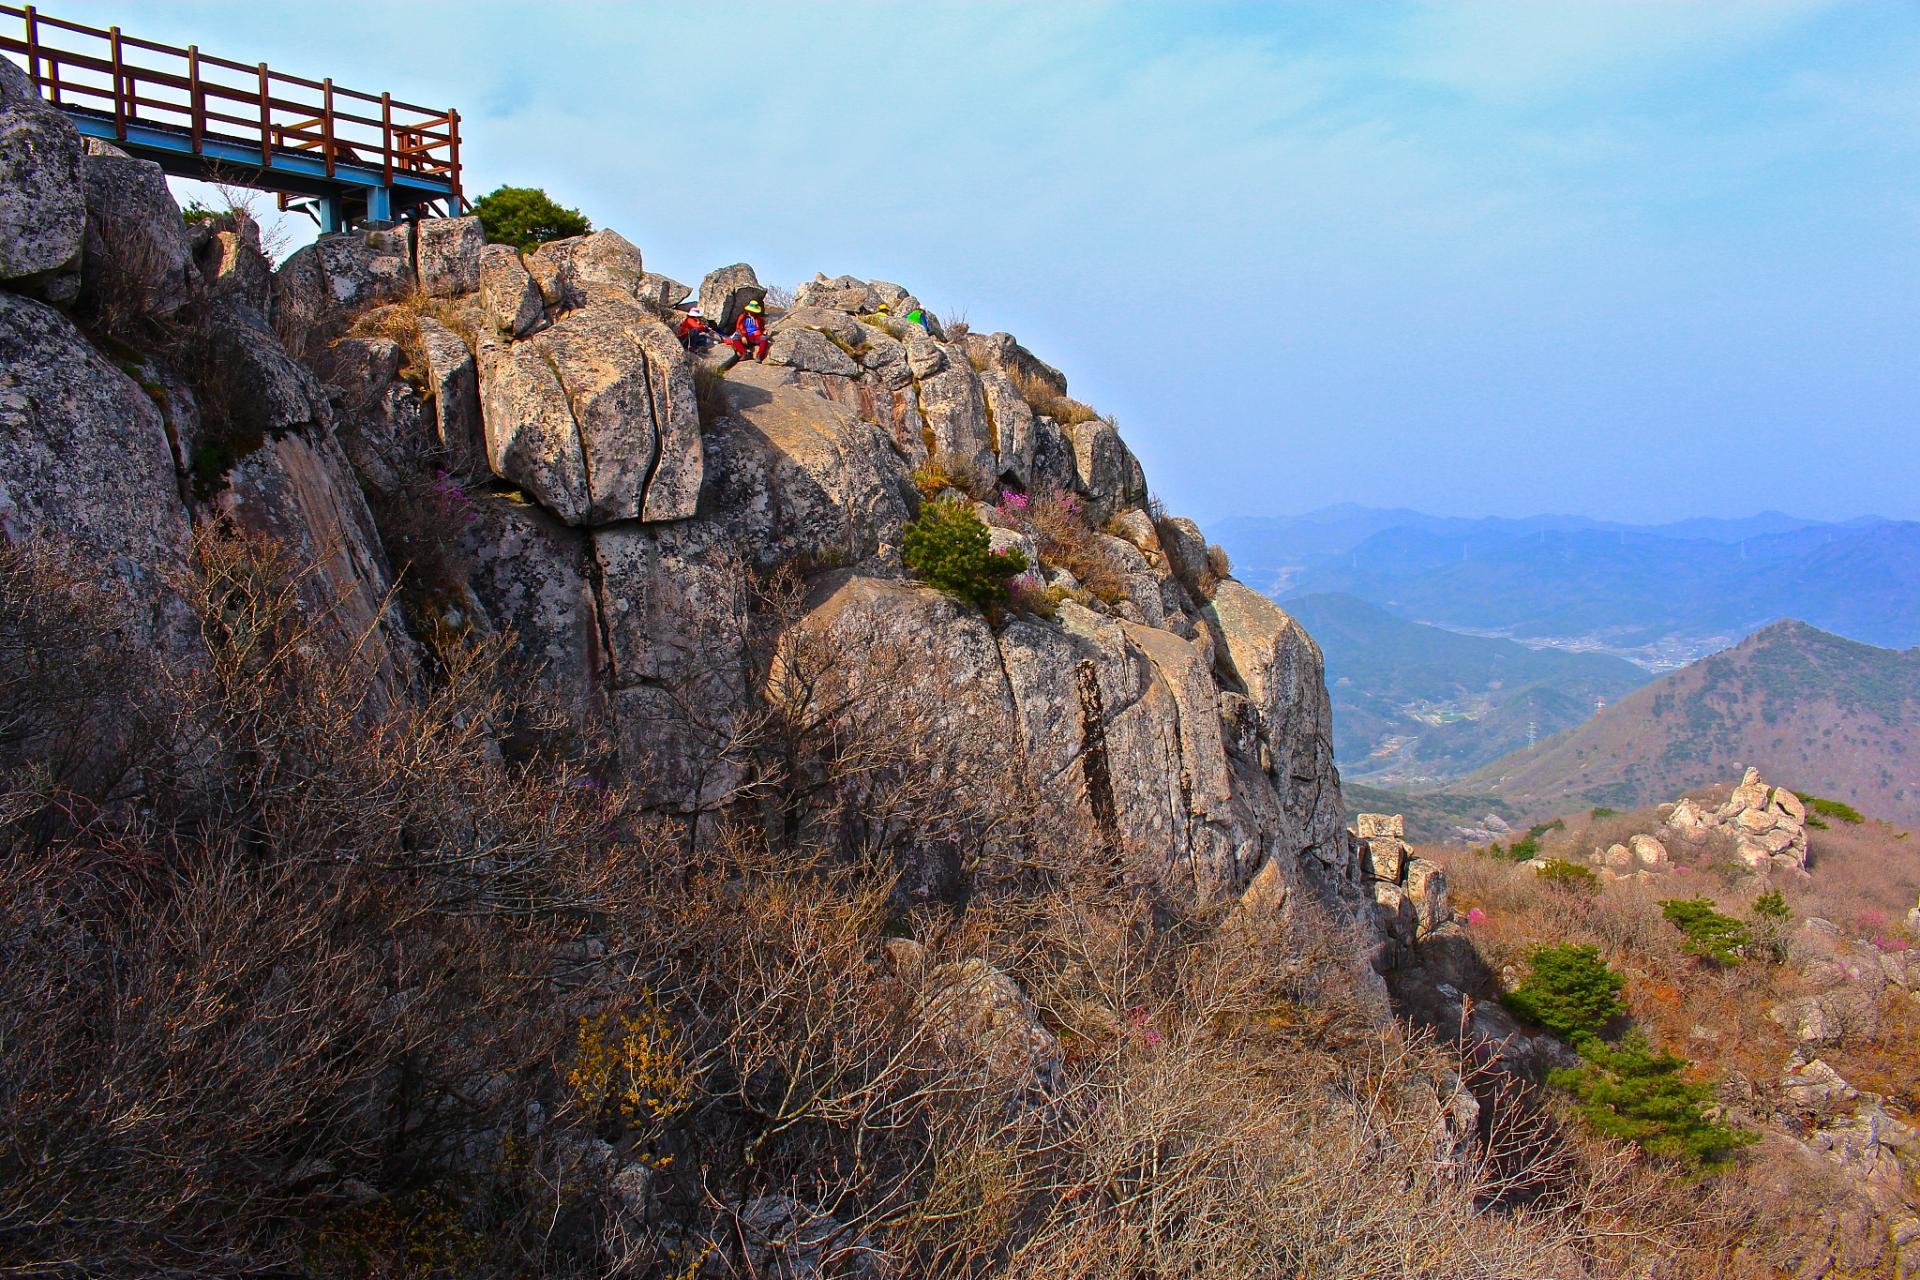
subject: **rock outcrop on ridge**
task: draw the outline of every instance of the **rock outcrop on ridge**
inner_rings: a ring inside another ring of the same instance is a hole
[[[1805,869],[1808,851],[1805,806],[1792,791],[1767,784],[1756,768],[1749,768],[1726,802],[1716,810],[1707,810],[1686,798],[1676,803],[1664,824],[1683,839],[1719,830],[1734,838],[1737,855],[1753,870],[1774,866],[1797,870]]]
[[[619,768],[643,784],[650,803],[700,821],[745,803],[752,771],[736,748],[761,696],[727,647],[728,574],[790,568],[806,588],[786,628],[832,646],[849,679],[883,680],[902,723],[973,746],[955,786],[1014,791],[1139,873],[1197,902],[1232,898],[1269,867],[1263,901],[1280,900],[1303,869],[1318,896],[1358,907],[1383,893],[1344,830],[1320,652],[1284,610],[1215,569],[1197,526],[1150,511],[1145,473],[1110,422],[1061,419],[1067,380],[1007,334],[946,334],[899,318],[919,303],[900,285],[820,276],[774,322],[768,361],[697,375],[674,330],[690,288],[645,270],[641,249],[611,230],[548,244],[529,255],[486,242],[474,218],[326,237],[271,269],[244,218],[184,225],[153,165],[84,151],[68,124],[11,75],[0,93],[9,180],[0,206],[1,516],[8,537],[63,536],[151,599],[161,617],[193,523],[225,518],[275,536],[309,557],[394,690],[414,681],[422,625],[509,633],[562,705],[610,731]],[[1039,554],[1033,581],[1058,585],[1057,609],[987,615],[914,580],[901,561],[902,533],[924,502],[915,477],[937,463],[990,503],[1061,494],[1118,586],[1100,597]],[[438,583],[423,615],[396,602],[395,519],[429,520],[437,510],[458,580]],[[142,270],[147,317],[187,336],[134,357],[97,348],[103,298]],[[737,263],[703,280],[697,295],[715,313],[766,294],[750,267]],[[134,263],[114,259],[116,242],[149,245]],[[923,892],[951,882],[931,854]],[[406,477],[440,475],[426,494]]]

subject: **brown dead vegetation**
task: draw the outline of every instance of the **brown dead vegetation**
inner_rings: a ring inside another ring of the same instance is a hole
[[[1071,493],[1049,489],[1030,494],[1027,507],[1010,514],[1017,525],[1034,539],[1035,546],[1044,562],[1068,569],[1086,592],[1111,605],[1127,597],[1122,568],[1088,523],[1085,504]]]
[[[1778,877],[1792,920],[1779,926],[1752,911],[1763,884],[1720,861],[1666,874],[1653,883],[1632,879],[1611,882],[1596,893],[1569,892],[1513,862],[1479,853],[1435,850],[1427,854],[1445,863],[1457,910],[1479,912],[1469,930],[1474,949],[1490,971],[1489,983],[1471,995],[1496,999],[1503,974],[1522,975],[1535,948],[1566,943],[1595,945],[1610,966],[1628,977],[1623,995],[1633,1021],[1655,1044],[1692,1061],[1691,1078],[1728,1086],[1730,1098],[1779,1077],[1795,1046],[1786,1029],[1766,1016],[1773,1007],[1819,990],[1784,960],[1801,920],[1853,899],[1852,875],[1843,871],[1836,887],[1817,865],[1811,878]],[[1832,1258],[1835,1275],[1890,1276],[1883,1227],[1869,1230],[1857,1189],[1776,1134],[1739,1155],[1726,1170],[1705,1180],[1707,1207],[1688,1234],[1689,1246],[1663,1273],[1678,1276],[1794,1274]],[[1840,1038],[1818,1054],[1858,1088],[1883,1094],[1892,1112],[1911,1116],[1920,1105],[1920,1013],[1905,992],[1890,986],[1854,1019],[1834,1018]],[[1683,935],[1662,916],[1661,899],[1707,897],[1721,913],[1752,923],[1751,956],[1737,964],[1716,964],[1683,951]],[[1659,811],[1568,821],[1568,830],[1545,836],[1541,856],[1549,858],[1602,842],[1658,830]],[[1676,841],[1669,846],[1678,858],[1688,858],[1690,847]]]
[[[1732,1206],[1665,1182],[1612,1151],[1567,1144],[1520,1107],[1493,1111],[1473,1133],[1438,1126],[1463,1082],[1444,1054],[1397,1031],[1357,977],[1355,941],[1303,899],[1271,916],[1179,902],[1157,892],[1148,850],[1115,855],[1013,780],[1007,745],[912,704],[909,681],[940,681],[906,641],[796,623],[807,595],[798,575],[719,556],[662,606],[660,633],[685,641],[659,682],[687,715],[688,755],[643,784],[662,793],[655,813],[578,762],[564,724],[520,700],[500,642],[448,636],[408,699],[376,697],[373,667],[314,610],[310,573],[268,543],[205,529],[180,592],[201,627],[196,652],[158,667],[120,639],[125,610],[51,549],[0,548],[0,643],[49,649],[33,677],[3,681],[0,877],[0,1264],[14,1274],[127,1276],[255,1273],[456,1276],[749,1274],[743,1242],[756,1198],[786,1194],[837,1219],[842,1266],[863,1250],[902,1277],[1721,1275],[1673,1268]],[[982,960],[1018,980],[1063,1050],[1047,1080],[1020,1080],[926,1014],[954,964]],[[81,767],[107,723],[116,763]],[[938,894],[915,891],[927,864],[954,877]]]
[[[1097,420],[1101,416],[1092,407],[1063,395],[1055,395],[1050,387],[1020,369],[1010,370],[1010,376],[1035,414],[1051,417],[1062,427]]]

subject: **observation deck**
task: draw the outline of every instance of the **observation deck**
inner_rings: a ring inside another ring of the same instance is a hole
[[[42,97],[71,117],[83,135],[110,142],[131,155],[155,162],[168,174],[277,192],[282,207],[308,207],[325,232],[391,224],[414,210],[425,216],[453,216],[467,211],[460,178],[459,114],[338,87],[330,78],[317,81],[205,54],[196,46],[180,48],[49,17],[31,6],[0,5],[0,32],[10,19],[22,22],[21,35],[0,34],[0,49],[22,62]]]

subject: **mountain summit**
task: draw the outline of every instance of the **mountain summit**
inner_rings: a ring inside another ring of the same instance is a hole
[[[1861,810],[1910,823],[1920,822],[1920,788],[1914,762],[1920,758],[1920,648],[1897,652],[1842,639],[1793,619],[1757,631],[1735,647],[1662,677],[1575,728],[1508,755],[1451,784],[1457,791],[1496,794],[1532,813],[1588,804],[1629,808],[1714,782],[1749,765],[1800,790],[1839,799]]]

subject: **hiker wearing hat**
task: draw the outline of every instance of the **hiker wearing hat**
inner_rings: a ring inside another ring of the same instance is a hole
[[[751,354],[756,361],[764,361],[767,354],[769,342],[764,317],[764,305],[760,299],[754,298],[745,303],[736,322],[734,334],[725,340],[743,357]]]
[[[700,340],[702,336],[712,334],[712,326],[704,318],[700,307],[696,305],[690,308],[678,327],[677,334],[683,345],[691,349],[699,345],[705,345]]]

